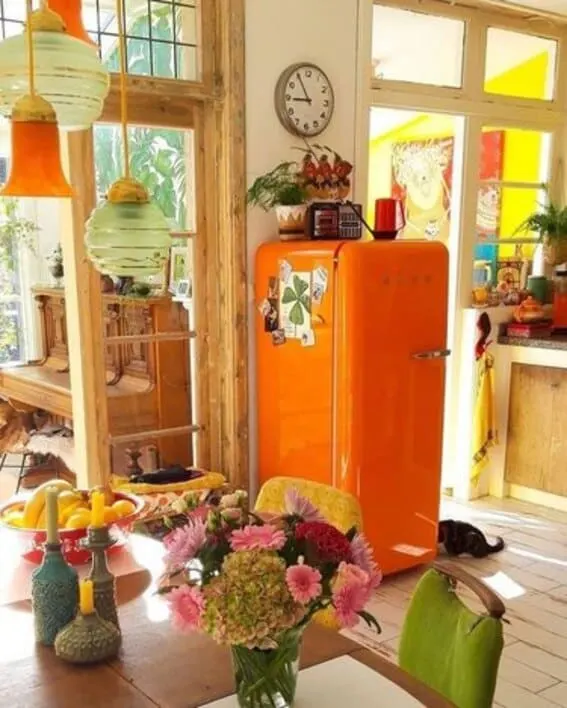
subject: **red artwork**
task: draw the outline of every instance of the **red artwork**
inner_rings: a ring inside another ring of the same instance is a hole
[[[447,228],[450,215],[453,165],[454,159],[454,137],[414,141],[401,141],[394,144],[392,154],[392,183],[391,196],[401,200],[406,204],[408,222],[431,238],[439,238]],[[477,218],[477,233],[479,237],[494,237],[499,236],[501,205],[501,188],[497,185],[481,185],[479,192]],[[480,162],[480,180],[501,180],[503,171],[504,143],[504,131],[490,131],[482,134]]]

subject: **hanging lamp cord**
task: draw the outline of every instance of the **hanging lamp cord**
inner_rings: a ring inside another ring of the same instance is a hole
[[[123,146],[124,166],[124,174],[126,178],[130,178],[130,165],[128,139],[127,90],[126,82],[127,78],[126,53],[126,44],[124,14],[124,0],[116,0],[117,28],[118,29],[120,70],[121,125]]]
[[[32,0],[27,0],[26,17],[26,35],[27,43],[28,65],[29,91],[31,96],[35,96],[35,75],[34,52],[33,41],[32,18],[33,7]]]

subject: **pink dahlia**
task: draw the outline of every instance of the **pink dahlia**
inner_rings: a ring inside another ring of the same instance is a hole
[[[380,585],[382,578],[382,573],[378,566],[374,560],[372,550],[365,536],[361,533],[357,533],[352,540],[350,546],[352,562],[364,571],[370,576],[372,588],[375,589]]]
[[[286,571],[286,582],[291,595],[296,602],[305,605],[320,595],[322,591],[321,578],[321,573],[316,569],[304,564],[289,566]]]
[[[230,538],[231,547],[233,551],[268,550],[274,551],[279,550],[285,545],[286,537],[284,532],[268,524],[263,525],[249,525],[237,530],[233,531]]]
[[[165,558],[166,565],[171,569],[183,567],[187,562],[195,558],[207,540],[207,529],[205,521],[200,519],[189,521],[191,522],[185,526],[174,530],[164,538],[164,544],[167,552]]]
[[[186,584],[175,589],[168,593],[167,598],[171,608],[173,623],[176,628],[184,632],[189,632],[199,630],[201,626],[201,622],[205,607],[205,601],[202,594],[198,588]]]
[[[286,511],[287,514],[299,517],[304,521],[324,521],[324,518],[317,508],[306,498],[300,495],[295,487],[292,487],[286,491],[284,502]]]
[[[304,539],[307,543],[307,551],[311,550],[315,553],[317,561],[324,562],[337,563],[350,560],[351,555],[349,542],[345,535],[336,528],[325,522],[314,521],[299,523],[295,528],[296,539],[300,541]]]

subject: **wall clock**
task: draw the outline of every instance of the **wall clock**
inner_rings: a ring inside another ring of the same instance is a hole
[[[328,126],[333,115],[335,102],[333,89],[330,81],[325,72],[314,64],[302,62],[289,66],[281,75],[278,81],[275,92],[275,107],[281,123],[292,134],[304,137],[314,137],[323,132]]]

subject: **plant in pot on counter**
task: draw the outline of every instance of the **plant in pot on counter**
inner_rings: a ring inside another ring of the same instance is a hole
[[[307,192],[299,173],[297,162],[282,162],[269,172],[258,177],[249,189],[247,195],[248,205],[257,206],[266,211],[275,209],[278,220],[281,239],[296,238],[304,233],[305,227]]]
[[[539,240],[542,244],[545,261],[551,265],[555,265],[567,262],[567,207],[561,207],[551,202],[540,206],[539,210],[527,217],[515,232],[535,232],[539,234]]]

